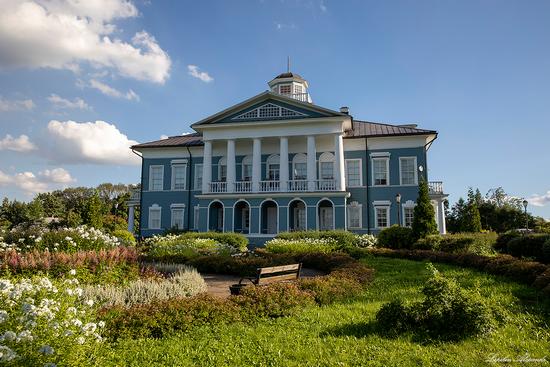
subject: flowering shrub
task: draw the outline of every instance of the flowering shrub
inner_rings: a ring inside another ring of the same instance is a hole
[[[149,303],[153,301],[162,301],[174,298],[190,297],[202,293],[206,292],[207,286],[204,280],[194,268],[187,266],[170,277],[159,281],[155,279],[137,280],[130,283],[126,286],[109,286],[101,285],[85,287],[84,294],[87,298],[92,299],[104,306],[130,306]]]
[[[338,250],[339,246],[336,240],[329,238],[325,239],[319,238],[308,238],[292,240],[275,238],[265,243],[265,248],[268,252],[275,253],[308,253],[312,252],[321,253],[330,253]]]
[[[211,240],[218,244],[226,245],[222,247],[229,247],[231,252],[243,252],[247,251],[248,240],[244,235],[235,233],[202,232],[185,232],[187,233],[173,234],[166,234],[162,236],[157,235],[149,238],[144,241],[144,245],[160,244],[168,246],[171,245],[177,245],[181,244],[194,243],[194,240]]]
[[[194,238],[182,238],[176,235],[168,235],[160,237],[154,236],[144,241],[147,247],[146,258],[150,260],[161,261],[186,262],[190,259],[203,255],[224,255],[228,256],[236,252],[235,248],[225,244],[221,244],[212,239]]]
[[[357,246],[357,241],[359,236],[351,232],[343,230],[319,231],[311,230],[306,231],[302,231],[286,232],[280,233],[275,237],[277,238],[289,240],[308,239],[325,239],[332,240],[336,241],[340,249],[343,249]]]
[[[19,366],[52,366],[62,361],[69,365],[84,357],[86,352],[96,343],[102,340],[100,333],[104,323],[94,321],[94,315],[93,302],[82,297],[82,290],[77,279],[72,277],[61,281],[52,282],[47,278],[36,277],[31,279],[21,279],[13,283],[8,279],[0,279],[0,322],[2,333],[0,337],[0,361],[8,365]],[[69,273],[74,276],[77,272],[73,270]]]
[[[371,248],[376,246],[377,244],[377,237],[373,235],[369,234],[364,234],[362,235],[358,235],[357,237],[356,246],[362,248]]]
[[[54,276],[62,275],[71,269],[79,269],[79,276],[81,280],[94,281],[110,282],[137,277],[139,272],[136,249],[132,247],[124,247],[120,246],[109,250],[89,251],[82,251],[73,253],[55,252],[46,251],[42,252],[36,251],[24,253],[19,253],[13,249],[0,252],[0,272],[7,275],[19,274],[28,275],[40,272],[48,273]]]
[[[114,236],[109,235],[95,228],[83,225],[75,228],[64,228],[52,230],[45,228],[36,226],[25,229],[15,228],[9,231],[0,232],[0,251],[5,251],[14,250],[18,252],[42,251],[59,252],[73,252],[85,250],[96,250],[112,248],[121,245],[121,240]]]

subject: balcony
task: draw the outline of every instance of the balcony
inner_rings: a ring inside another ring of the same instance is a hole
[[[235,182],[232,191],[227,182],[212,182],[208,184],[209,194],[226,193],[231,193],[274,192],[309,192],[308,180],[292,180],[288,181],[286,187],[281,187],[281,182],[278,180],[265,180],[259,182],[259,191],[254,191],[251,181],[239,181]],[[314,191],[320,191],[324,192],[329,191],[338,191],[336,179],[321,179],[313,181]]]
[[[432,182],[428,182],[429,193],[431,194],[440,195],[444,193],[443,186],[443,182],[441,181],[430,181]]]
[[[304,102],[311,103],[310,98],[308,93],[293,93],[295,94],[287,93],[281,93],[283,96],[297,100],[301,102]]]

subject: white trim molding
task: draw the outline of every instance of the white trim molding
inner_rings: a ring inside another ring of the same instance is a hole
[[[362,204],[356,201],[352,201],[347,207],[346,210],[348,211],[347,214],[347,218],[348,222],[347,224],[347,228],[352,229],[361,229],[363,225],[362,224]],[[350,225],[351,214],[350,213],[350,209],[352,209],[357,210],[358,214],[358,219],[359,221],[358,226],[354,226]]]
[[[148,229],[161,229],[162,227],[162,207],[155,203],[148,208]],[[151,214],[152,211],[159,212],[159,217],[158,219],[159,223],[159,227],[155,226],[152,225]]]
[[[417,157],[415,156],[402,156],[404,157],[399,157],[399,181],[401,186],[414,186],[418,185],[418,172]],[[414,175],[414,182],[412,183],[404,184],[403,181],[402,160],[408,160],[412,159],[415,160],[414,161],[414,171],[413,169]]]
[[[345,159],[345,183],[347,188],[356,188],[363,187],[363,175],[362,162],[362,158],[348,158],[350,159]],[[359,161],[359,181],[360,179],[359,185],[350,185],[348,179],[348,160],[349,162],[354,161]]]
[[[390,160],[389,156],[382,156],[378,157],[371,157],[371,163],[372,167],[371,171],[372,187],[383,187],[390,186]],[[375,169],[374,162],[376,161],[385,161],[386,171],[386,184],[376,184],[375,179]]]
[[[150,165],[149,168],[149,180],[148,191],[163,191],[164,189],[164,165]],[[160,168],[161,170],[161,188],[159,189],[153,189],[153,172],[152,174],[154,168]]]

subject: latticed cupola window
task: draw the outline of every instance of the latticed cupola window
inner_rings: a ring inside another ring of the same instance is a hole
[[[271,117],[279,117],[280,115],[280,107],[276,105],[272,104],[268,104],[263,106],[258,109],[259,115],[260,118]]]
[[[279,93],[282,94],[291,94],[291,85],[289,84],[279,85]]]

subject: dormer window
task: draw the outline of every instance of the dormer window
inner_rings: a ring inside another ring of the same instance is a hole
[[[280,85],[279,88],[279,93],[285,95],[291,94],[291,86],[290,84],[286,84],[284,85]]]
[[[303,89],[301,85],[295,85],[294,89],[294,93],[297,94],[301,94],[303,93]]]

